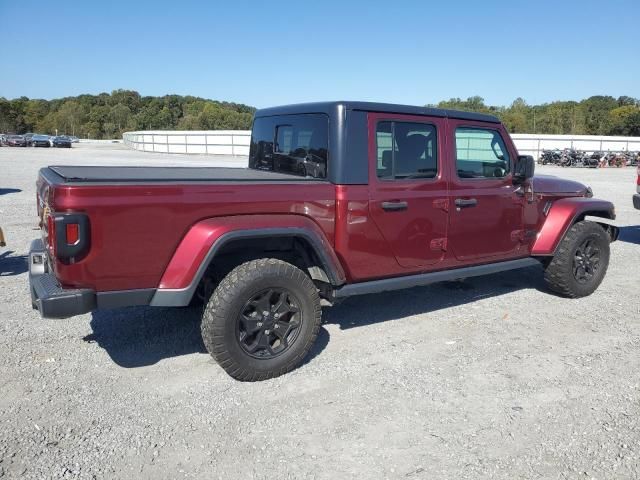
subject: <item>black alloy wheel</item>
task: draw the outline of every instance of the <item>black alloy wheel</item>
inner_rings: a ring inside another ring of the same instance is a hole
[[[296,339],[301,327],[303,316],[301,309],[301,304],[289,290],[282,288],[271,288],[260,292],[246,302],[237,318],[237,339],[242,349],[249,355],[255,358],[263,359],[274,358],[285,352]]]
[[[600,250],[593,240],[594,239],[586,239],[576,250],[573,262],[573,271],[574,277],[578,283],[585,284],[589,282],[596,273],[600,265]]]

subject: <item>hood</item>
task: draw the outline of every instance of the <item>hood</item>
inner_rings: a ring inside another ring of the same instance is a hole
[[[535,175],[533,179],[533,186],[534,192],[538,193],[561,194],[566,194],[583,195],[587,188],[587,186],[579,182],[573,181],[550,175]]]

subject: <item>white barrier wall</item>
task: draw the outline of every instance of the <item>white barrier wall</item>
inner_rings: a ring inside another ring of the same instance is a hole
[[[123,142],[133,149],[150,152],[198,154],[234,155],[247,156],[249,152],[250,136],[251,132],[243,130],[221,130],[217,131],[147,131],[127,132],[123,133]]]
[[[527,155],[531,155],[538,159],[543,150],[547,150],[571,148],[588,152],[601,151],[640,151],[640,137],[595,136],[581,135],[555,135],[533,134],[510,134],[520,154]]]
[[[126,145],[137,150],[152,152],[192,154],[214,154],[247,156],[249,152],[250,136],[251,132],[247,130],[221,130],[219,131],[149,131],[127,132],[123,134],[123,140]],[[589,152],[598,151],[640,151],[640,137],[590,136],[582,135],[511,134],[518,151],[522,154],[531,155],[538,159],[544,149],[557,149],[572,148]]]

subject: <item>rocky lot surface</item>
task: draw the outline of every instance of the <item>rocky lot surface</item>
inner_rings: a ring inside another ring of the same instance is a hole
[[[239,383],[226,376],[205,351],[199,336],[199,310],[136,308],[99,312],[65,320],[42,320],[30,306],[25,256],[31,239],[37,237],[34,184],[38,168],[50,164],[244,164],[244,160],[146,154],[108,145],[81,145],[70,150],[0,148],[0,223],[10,244],[0,251],[0,478],[159,478],[460,479],[630,479],[640,477],[640,212],[633,209],[630,198],[635,186],[634,169],[538,169],[591,184],[596,195],[615,202],[622,235],[612,247],[611,265],[600,290],[586,299],[568,300],[546,293],[539,268],[353,299],[324,312],[325,323],[315,350],[303,366],[283,377],[259,383]]]

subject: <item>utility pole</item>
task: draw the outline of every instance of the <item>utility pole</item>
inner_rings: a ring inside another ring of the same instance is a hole
[[[533,107],[533,125],[534,135],[536,132],[536,109],[537,108]]]

